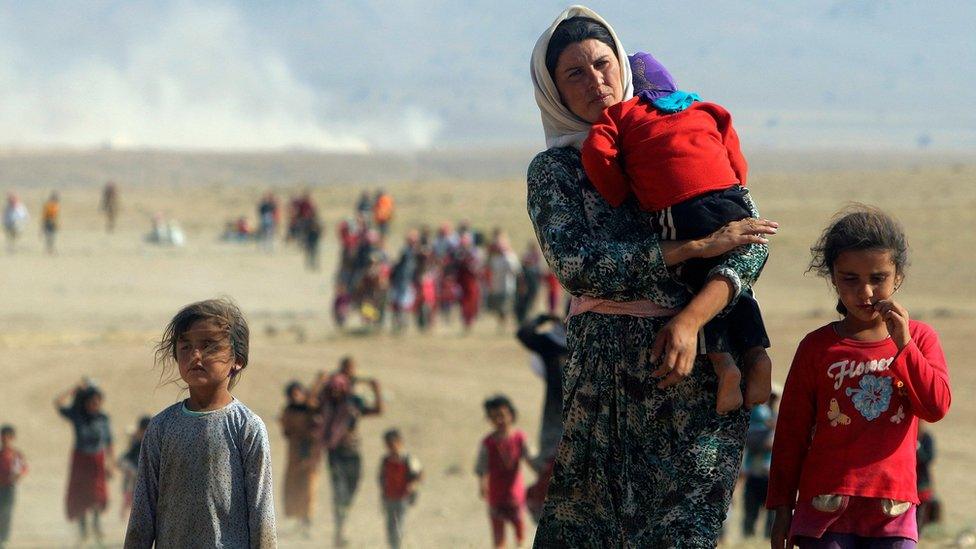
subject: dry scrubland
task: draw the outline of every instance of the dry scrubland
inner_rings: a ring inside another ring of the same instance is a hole
[[[311,189],[330,229],[323,246],[324,269],[318,274],[304,271],[297,250],[286,246],[267,256],[251,246],[221,243],[216,239],[225,219],[250,214],[267,181],[284,192],[300,189],[300,180],[272,164],[247,183],[232,185],[233,157],[213,157],[211,167],[197,181],[185,176],[195,160],[171,159],[147,178],[137,155],[122,162],[108,153],[108,161],[81,160],[24,162],[0,158],[0,166],[16,168],[17,177],[3,176],[4,183],[30,181],[31,168],[44,175],[17,188],[35,216],[17,255],[0,254],[0,419],[18,426],[18,442],[31,461],[32,471],[21,485],[12,541],[13,547],[59,547],[71,544],[75,534],[62,513],[71,431],[49,405],[53,396],[85,375],[95,377],[107,393],[106,407],[113,420],[118,453],[125,449],[125,431],[140,414],[153,413],[179,398],[179,388],[159,385],[151,361],[152,342],[172,314],[184,303],[220,294],[234,296],[249,315],[252,328],[251,364],[235,394],[265,419],[271,433],[276,476],[284,476],[284,445],[276,422],[285,382],[294,378],[308,380],[319,370],[333,368],[341,354],[355,355],[365,374],[378,376],[389,399],[387,415],[362,421],[365,461],[363,485],[350,519],[354,547],[379,547],[383,542],[375,474],[381,450],[380,433],[389,426],[400,426],[412,451],[426,463],[427,477],[418,505],[408,514],[408,547],[478,547],[488,545],[488,524],[471,472],[477,441],[487,429],[479,406],[484,396],[500,390],[510,394],[521,409],[520,427],[536,434],[543,386],[527,369],[528,357],[511,336],[486,318],[469,337],[460,337],[457,326],[439,326],[435,334],[367,337],[336,333],[328,317],[335,252],[334,223],[349,212],[362,185],[316,186]],[[853,199],[882,206],[898,216],[906,226],[913,249],[913,264],[899,297],[915,317],[931,322],[941,333],[950,364],[956,398],[948,418],[933,427],[941,453],[936,469],[937,485],[947,507],[947,534],[976,523],[971,501],[976,485],[971,468],[976,456],[976,403],[967,396],[976,386],[976,375],[965,358],[964,346],[973,333],[976,302],[972,281],[976,240],[976,168],[970,165],[932,163],[890,168],[875,160],[867,171],[857,171],[855,161],[840,169],[774,167],[756,171],[750,184],[764,214],[783,223],[758,290],[773,340],[776,378],[783,380],[796,344],[803,334],[831,319],[832,299],[826,283],[804,273],[810,244],[836,208]],[[525,211],[524,181],[450,180],[388,184],[398,204],[394,241],[407,226],[466,218],[479,228],[505,227],[519,248],[533,236]],[[35,222],[49,182],[80,182],[63,188],[63,228],[57,257],[44,256]],[[184,249],[161,249],[142,243],[150,212],[158,211],[178,218],[187,232],[188,244]],[[107,235],[97,208],[100,183],[110,177],[120,181],[122,212],[117,232]],[[323,473],[315,526],[319,546],[331,536],[328,484]],[[123,528],[118,516],[119,488],[114,480],[106,522],[109,541],[120,542]],[[281,545],[302,547],[282,518]],[[732,523],[730,540],[737,538],[738,523]]]

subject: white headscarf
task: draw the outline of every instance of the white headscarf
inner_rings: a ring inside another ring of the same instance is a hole
[[[557,88],[546,67],[546,54],[550,40],[557,26],[564,20],[578,16],[590,18],[605,26],[615,43],[617,57],[620,67],[621,84],[624,92],[622,100],[626,101],[634,96],[631,70],[627,55],[613,28],[600,16],[590,9],[580,5],[574,5],[562,12],[539,38],[532,53],[531,64],[531,73],[535,91],[535,98],[541,112],[547,148],[570,146],[580,148],[592,125],[571,112],[562,102]]]

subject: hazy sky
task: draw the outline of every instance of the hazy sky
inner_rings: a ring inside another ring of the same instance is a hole
[[[100,145],[177,148],[265,148],[298,147],[339,150],[505,147],[544,147],[528,71],[528,59],[536,38],[569,2],[492,0],[227,2],[221,1],[0,1],[0,146]],[[971,29],[976,22],[976,3],[960,1],[913,2],[873,0],[770,2],[728,1],[588,2],[614,25],[627,51],[647,50],[667,65],[682,87],[729,107],[746,147],[908,149],[924,144],[941,149],[976,149],[976,44]]]

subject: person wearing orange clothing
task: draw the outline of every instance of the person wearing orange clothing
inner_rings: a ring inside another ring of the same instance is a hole
[[[381,236],[385,238],[387,234],[394,212],[394,202],[392,196],[383,190],[378,190],[376,196],[373,209],[373,217]]]
[[[42,211],[42,230],[45,241],[45,245],[47,253],[53,255],[55,252],[55,237],[59,227],[60,204],[58,191],[53,191],[48,199],[43,206]]]

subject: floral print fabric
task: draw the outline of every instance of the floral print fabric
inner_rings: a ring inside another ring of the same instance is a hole
[[[713,547],[726,514],[740,463],[749,414],[742,410],[719,417],[714,410],[716,378],[706,358],[700,356],[691,375],[673,388],[657,390],[649,355],[654,338],[669,319],[586,313],[571,318],[568,327],[569,358],[564,371],[563,423],[565,431],[557,453],[552,481],[535,540],[535,547]],[[545,257],[559,280],[571,293],[621,301],[650,299],[667,308],[680,308],[692,297],[670,274],[646,216],[628,203],[615,210],[604,201],[586,178],[576,149],[562,148],[541,152],[530,165],[528,176],[528,210]],[[716,270],[734,283],[737,293],[752,284],[767,255],[766,247],[755,245],[734,250]]]

